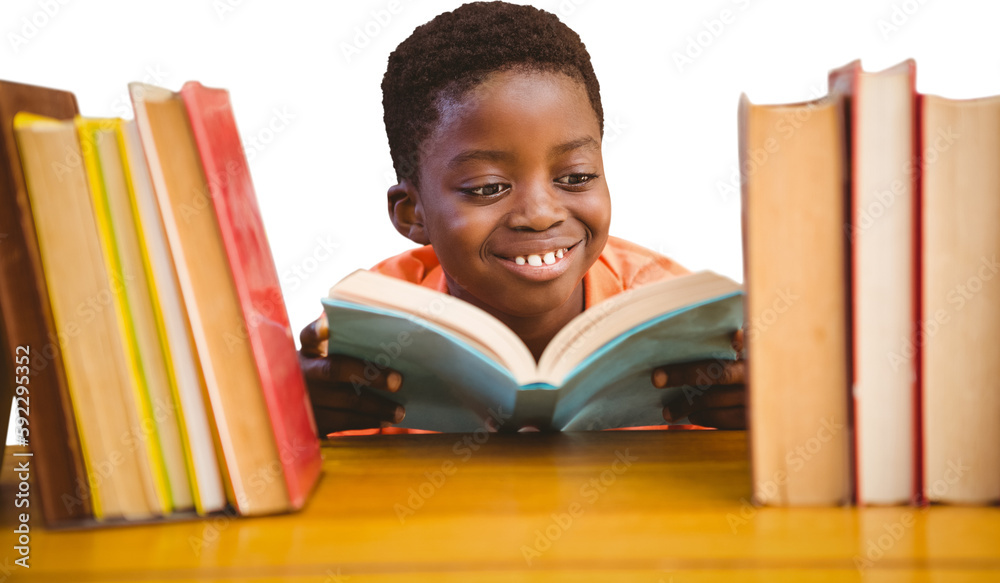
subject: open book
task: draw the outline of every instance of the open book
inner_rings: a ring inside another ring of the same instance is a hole
[[[582,312],[552,339],[537,362],[516,334],[493,316],[466,302],[421,286],[360,269],[336,284],[323,302],[330,325],[329,353],[352,355],[366,361],[366,376],[373,379],[380,369],[390,368],[401,372],[405,382],[396,394],[381,392],[406,407],[407,414],[400,426],[441,431],[469,432],[483,427],[489,417],[502,431],[529,424],[541,429],[584,430],[663,424],[662,406],[683,395],[683,389],[656,389],[649,380],[653,369],[662,365],[706,359],[735,359],[730,336],[742,323],[742,290],[736,282],[707,271],[628,290]],[[366,390],[367,379],[360,375],[351,380],[361,390]]]

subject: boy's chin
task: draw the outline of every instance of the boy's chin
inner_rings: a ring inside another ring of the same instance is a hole
[[[562,273],[549,275],[551,279],[534,280],[498,264],[503,259],[494,259],[487,268],[469,276],[464,282],[472,285],[463,285],[449,276],[449,287],[453,295],[469,302],[500,318],[532,318],[545,317],[571,308],[581,312],[584,304],[582,283],[586,270],[582,269],[588,261],[568,261]],[[574,306],[567,306],[571,302],[580,302]]]
[[[583,305],[582,290],[579,298],[574,298],[574,292],[578,286],[582,286],[582,282],[573,283],[558,281],[545,284],[521,285],[514,289],[505,288],[504,294],[492,294],[487,303],[496,311],[508,316],[518,318],[527,318],[542,317],[564,307],[568,302],[578,300],[581,310]]]

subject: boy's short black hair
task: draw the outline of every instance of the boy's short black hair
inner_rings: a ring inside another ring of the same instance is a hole
[[[599,84],[593,69],[589,54],[579,36],[552,13],[532,7],[499,2],[473,2],[439,15],[427,23],[420,26],[389,55],[388,66],[382,82],[384,120],[397,180],[408,178],[417,182],[420,145],[429,136],[438,120],[437,102],[442,97],[458,98],[495,72],[523,68],[528,70],[562,72],[584,84],[603,133],[603,115]]]

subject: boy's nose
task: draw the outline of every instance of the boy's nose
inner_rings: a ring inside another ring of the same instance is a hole
[[[556,188],[550,183],[523,185],[511,198],[514,205],[509,216],[510,228],[538,231],[544,231],[564,221],[568,215],[567,211],[562,203]]]

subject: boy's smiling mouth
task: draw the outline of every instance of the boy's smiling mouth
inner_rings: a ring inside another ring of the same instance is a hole
[[[526,250],[518,253],[495,255],[502,265],[517,275],[535,281],[545,281],[556,278],[566,271],[570,265],[580,242],[578,241],[568,245],[560,246],[556,243],[551,245],[541,245],[535,244],[530,252]]]
[[[522,255],[515,256],[514,260],[517,265],[523,265],[527,264],[532,266],[551,265],[563,258],[568,249],[566,248],[560,248],[555,251],[551,251],[541,254],[530,254],[526,256]]]

